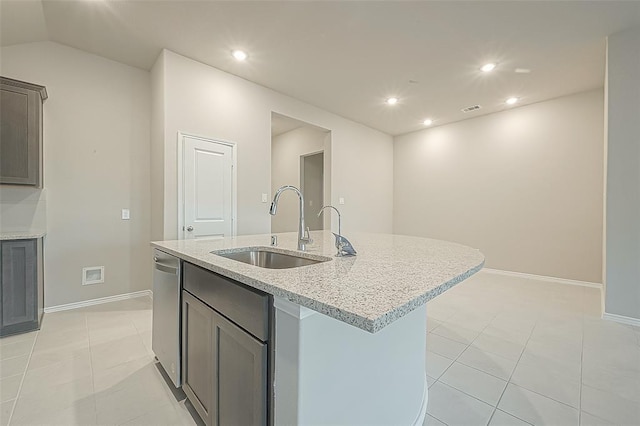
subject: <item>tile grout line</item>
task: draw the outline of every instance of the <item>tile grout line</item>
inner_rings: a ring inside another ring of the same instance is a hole
[[[479,332],[477,336],[473,338],[467,346],[440,375],[433,384],[434,384],[440,381],[440,379],[457,360],[471,345],[482,333],[488,325]],[[434,418],[447,426],[449,425],[440,419],[427,412],[426,414]],[[436,328],[440,327],[446,321],[442,321]],[[428,332],[427,331],[427,335],[432,332],[435,328]],[[443,382],[439,382],[446,386],[450,386]],[[456,388],[452,387],[452,388],[457,390],[463,393],[463,392]],[[478,399],[474,397],[465,393],[467,395],[473,398]],[[444,357],[448,359],[449,358],[442,356],[444,355],[436,354]],[[439,337],[447,338],[443,336]],[[450,340],[454,341],[451,338]],[[460,343],[462,342],[457,342]],[[485,401],[480,401],[483,402]]]
[[[582,392],[583,382],[584,348],[584,332],[585,328],[584,307],[584,294],[583,292],[582,310],[583,308],[582,315],[582,331],[581,336],[582,336],[580,368],[580,376],[579,391],[578,412],[579,416],[578,420],[578,424],[582,424]]]
[[[437,322],[438,324],[434,327],[431,330],[427,330],[427,334],[432,332],[436,329],[442,325],[443,321],[438,320],[434,318],[432,320]],[[431,319],[427,314],[427,322]],[[428,329],[428,325],[427,328]]]
[[[34,333],[32,342],[30,344],[29,352],[23,355],[26,359],[24,369],[21,377],[17,377],[17,374],[15,374],[18,387],[17,394],[13,400],[8,400],[10,401],[7,405],[7,425],[12,424],[19,422],[21,418],[24,418],[22,412],[19,413],[19,418],[17,422],[13,416],[17,407],[17,401],[19,397],[24,403],[24,396],[21,395],[22,391],[24,391],[24,381],[26,381],[26,377],[27,371],[30,375],[34,373],[38,370],[31,368],[31,363],[33,360],[33,355],[40,355],[42,347],[37,354],[35,351],[35,346],[37,346],[37,342],[43,342],[41,346],[46,343],[48,343],[48,339],[49,333],[48,328],[45,328],[45,334],[43,334],[38,331]],[[92,421],[98,420],[94,417],[97,416],[97,405],[95,397],[95,393],[96,387],[95,383],[96,379],[94,372],[95,367],[93,364],[92,351],[93,353],[92,341],[89,336],[89,332],[90,328],[88,325],[89,321],[88,320],[89,317],[94,318],[86,312],[85,315],[85,330],[80,329],[83,334],[84,332],[89,342],[88,352],[89,356],[89,363],[91,371],[92,390],[94,391],[94,394],[90,396],[93,398],[94,420]],[[143,331],[147,329],[147,325],[143,320],[137,323],[133,321],[136,317],[129,314],[129,318],[131,321],[134,329],[141,339]],[[47,411],[43,411],[41,416],[38,414],[42,419],[42,424],[48,423],[47,416],[49,416],[48,408]],[[51,330],[56,331],[64,332],[69,325],[65,323],[58,326],[54,329]],[[176,410],[176,408],[173,404],[173,400],[166,405],[171,407],[172,412]],[[25,413],[28,415],[27,410],[31,410],[32,407],[25,405]],[[162,389],[166,394],[168,391],[168,389],[162,385]],[[34,408],[38,409],[38,400],[35,401],[36,404]],[[42,401],[45,401],[47,397],[43,395]],[[78,325],[75,327],[82,326],[77,322],[74,323]],[[37,357],[36,362],[38,365],[39,357]],[[92,406],[91,405],[85,407],[88,409]],[[55,410],[57,411],[59,407],[56,406]],[[27,382],[28,386],[32,382]],[[145,308],[146,310],[150,310],[150,308]],[[148,322],[152,319],[148,318]],[[99,349],[98,345],[95,349]],[[48,419],[51,420],[50,416]],[[26,396],[30,396],[30,394]],[[74,397],[74,401],[76,400]]]
[[[7,358],[0,359],[1,362],[21,357],[25,356],[25,354],[21,354],[21,355],[12,356]],[[16,344],[23,343],[27,341],[27,339],[23,340],[22,340],[7,344],[3,346],[0,346],[0,349],[4,347]],[[37,330],[36,333],[38,332]],[[7,336],[10,337],[12,336]]]
[[[515,365],[513,370],[510,375],[506,385],[497,402],[495,406],[492,414],[487,425],[491,422],[495,413],[498,409],[498,405],[499,405],[508,387],[522,357],[530,340],[532,335],[538,324],[539,317],[530,332],[526,342],[523,346],[523,349]],[[519,418],[511,413],[507,413],[517,418]]]
[[[147,352],[146,346],[142,340],[142,336],[138,328],[132,318],[130,311],[123,315],[126,317],[128,321],[135,330],[137,334],[129,336],[124,337],[131,337],[136,336],[139,338],[142,345]],[[90,359],[92,374],[92,378],[94,389],[94,395],[93,393],[95,411],[96,415],[96,422],[97,420],[97,400],[95,397],[95,381],[93,367],[93,361],[91,356],[92,352],[91,347],[91,339],[89,336],[89,345]],[[115,423],[118,425],[122,425],[127,424],[150,413],[152,411],[147,411],[134,417],[126,420],[122,423]],[[109,367],[104,370],[106,372],[114,368],[117,368],[117,364],[113,366]],[[86,316],[87,331],[89,330],[88,321],[88,316],[84,315]],[[134,360],[125,361],[125,363],[136,361]],[[100,342],[95,342],[98,344],[103,344]]]
[[[25,367],[15,400],[14,401],[12,407],[7,424],[7,426],[10,426],[12,421],[16,406],[22,390],[23,385],[28,369],[31,359],[40,331],[38,330],[36,333],[31,349],[29,353],[27,363]]]
[[[465,363],[464,361],[460,361],[456,359],[456,362],[460,362],[459,363],[475,370],[483,373],[495,378],[508,382],[509,379],[504,379],[504,378],[488,372],[481,369]],[[486,352],[496,357],[503,359],[503,360],[512,362],[512,360],[501,355],[495,353],[488,350],[482,350],[482,352]],[[521,344],[504,339],[498,338],[504,340],[509,343],[515,344],[526,347],[527,346]]]
[[[441,423],[445,425],[445,426],[449,426],[448,423],[447,423],[436,417],[428,413],[427,414],[426,412],[425,419],[427,415],[428,416],[432,417],[437,420]]]
[[[442,384],[458,391],[464,394],[481,402],[486,404],[486,402],[479,399],[460,390],[441,381],[440,380],[446,373],[451,367],[474,342],[481,336],[484,331],[499,314],[494,314],[490,322],[479,332],[477,336],[473,338],[467,346],[439,376],[434,383],[440,382]],[[432,415],[427,412],[427,415],[430,415],[446,425],[448,425],[447,423]],[[493,416],[493,412],[489,420],[490,421]],[[441,322],[439,326],[443,324],[445,322]],[[439,337],[447,338],[443,336]],[[452,340],[451,338],[447,340]],[[441,356],[445,357],[442,354]]]
[[[456,357],[453,361],[443,372],[435,381],[439,381],[440,377],[442,377],[449,369],[460,357],[480,336],[489,325],[490,323],[483,327],[479,334],[471,340],[471,342],[465,346],[468,346],[458,355]],[[452,339],[449,339],[443,336],[438,335],[438,336],[456,342]],[[497,317],[497,313],[492,319],[492,321]],[[439,355],[449,359],[449,358],[443,355],[437,354]],[[456,343],[460,343],[462,342],[458,342]]]
[[[471,398],[484,404],[488,405],[494,409],[492,413],[492,418],[496,407],[494,407],[490,404],[474,396],[467,393],[466,392],[444,382],[440,382],[441,384],[457,391]],[[436,417],[431,414],[427,413],[429,415],[446,424],[445,422]],[[439,380],[435,381],[438,382]],[[489,422],[491,419],[490,417]]]
[[[496,408],[494,411],[490,420],[492,419],[495,413],[495,412],[499,411],[507,415],[515,418],[519,420],[528,425],[534,426],[535,425],[531,423],[511,413],[509,413],[496,407]]]
[[[435,381],[458,391],[478,401],[488,405],[492,407],[493,409],[491,417],[490,416],[488,423],[492,420],[493,416],[498,409],[497,406],[497,402],[495,407],[485,401],[482,400],[456,387],[446,383],[442,381],[441,382],[439,378]],[[509,381],[505,381],[504,379],[485,372],[484,371],[479,369],[472,366],[469,366],[461,362],[459,362],[463,365],[470,368],[498,379],[506,382],[505,390],[503,390],[503,394],[506,389],[509,383]],[[453,362],[440,376],[440,377],[444,376],[444,375],[448,370],[458,359],[462,354],[462,352]],[[470,347],[473,342],[479,337],[488,326],[488,324],[479,334],[476,338],[474,338],[470,344],[466,347]],[[510,413],[506,413],[528,424],[532,424],[520,418]],[[446,424],[445,422],[434,416],[430,414],[429,415],[435,418],[439,421]],[[492,353],[493,355],[498,356],[500,356],[499,355]],[[441,336],[439,337],[443,337],[445,336]],[[512,342],[510,343],[514,343],[516,342]],[[515,372],[515,368],[514,366],[514,370]],[[451,340],[453,339],[448,339]],[[524,348],[523,351],[524,353]]]
[[[586,347],[584,339],[585,333],[585,323],[586,319],[585,314],[586,307],[582,305],[582,311],[572,311],[568,312],[574,316],[581,315],[582,319],[582,328],[578,335],[581,335],[582,339],[581,344],[581,356],[580,375],[581,379],[579,384],[581,388],[579,393],[580,399],[578,407],[557,400],[547,395],[531,390],[524,386],[520,386],[512,382],[512,378],[515,372],[515,368],[511,374],[506,384],[510,384],[514,386],[538,395],[549,400],[556,402],[562,405],[572,409],[575,411],[577,407],[580,414],[582,414],[581,402],[582,388],[582,380],[584,372],[584,367],[583,363],[584,355],[584,351]],[[528,338],[524,345],[525,349],[530,342],[533,336],[533,332],[540,327],[540,316],[539,316],[534,326],[531,330]],[[516,363],[516,367],[518,366],[524,353],[524,349],[519,357]],[[640,335],[636,334],[634,341],[639,344]],[[505,412],[504,410],[501,410],[496,406],[492,415],[491,421],[495,412],[499,410]],[[465,365],[464,362],[459,361],[460,356],[455,358],[454,362],[459,362]],[[466,365],[469,367],[480,372],[484,372],[481,370],[472,366]],[[506,391],[506,387],[498,402],[498,406]],[[442,377],[450,367],[449,365],[439,377]],[[504,379],[485,372],[486,374],[490,375],[499,379],[504,381]],[[457,341],[444,336],[439,336],[450,340]],[[556,310],[558,309],[562,309],[562,306],[558,306]],[[439,381],[446,385],[445,383],[438,379],[434,381]],[[486,326],[483,330],[483,333],[486,329]],[[466,392],[461,391],[460,392],[469,395],[465,393]],[[456,389],[455,387],[451,386],[451,388]],[[470,395],[475,399],[479,399]],[[511,412],[507,414],[512,415]],[[437,332],[432,334],[438,334]],[[466,346],[472,346],[470,344]],[[475,338],[472,343],[476,340]],[[520,418],[515,416],[513,417]],[[549,312],[553,311],[553,309]],[[499,357],[499,355],[495,355]]]
[[[527,387],[520,385],[511,382],[511,378],[510,377],[508,384],[512,384],[512,385],[545,398],[563,405],[572,409],[575,410],[581,411],[581,409],[573,406],[565,402],[556,399],[550,396],[531,389]],[[509,414],[515,417],[517,417],[510,413]],[[519,362],[521,360],[518,360],[518,364]],[[525,348],[526,350],[526,345]],[[515,368],[514,371],[515,373]]]
[[[92,394],[94,413],[96,417],[96,424],[97,422],[97,404],[95,396],[95,374],[93,366],[92,347],[88,323],[88,317],[86,312],[84,312],[85,320],[85,326],[87,334],[88,347],[89,355],[89,361],[91,373],[92,389]]]
[[[130,320],[138,336],[141,340],[143,345],[148,352],[152,351],[152,349],[147,347],[147,345],[144,341],[142,334],[135,322],[131,318]]]
[[[580,409],[566,403],[553,398],[549,396],[536,391],[534,391],[523,386],[510,382],[509,383],[509,384],[532,393],[560,404],[577,411]],[[509,414],[515,417],[518,417],[510,413]]]
[[[460,364],[477,371],[485,374],[494,378],[507,382],[508,381],[503,378],[487,372],[481,369],[467,364],[462,361],[455,361],[460,363]],[[500,357],[499,355],[489,352],[490,353],[495,356]],[[511,361],[506,358],[502,358],[508,361]]]
[[[524,386],[513,383],[512,383],[510,378],[508,383],[519,388],[523,389],[527,391],[543,397],[550,400],[558,403],[570,408],[574,410],[579,410],[579,409],[571,405],[566,403],[567,402],[560,401],[548,395],[546,395],[534,390],[532,390]],[[509,414],[513,416],[514,415],[510,413]],[[515,368],[514,371],[515,373]]]

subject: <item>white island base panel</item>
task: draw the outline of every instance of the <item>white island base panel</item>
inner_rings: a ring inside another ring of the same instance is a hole
[[[422,425],[426,414],[428,392],[425,363],[426,347],[426,303],[378,332],[373,334],[276,296],[274,302],[276,319],[275,346],[275,425]]]

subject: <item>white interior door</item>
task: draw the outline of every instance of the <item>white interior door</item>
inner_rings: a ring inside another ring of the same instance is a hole
[[[187,239],[196,238],[219,238],[233,235],[234,226],[233,183],[233,146],[225,143],[186,135],[182,135],[183,157],[182,161],[183,189],[183,207],[182,236]]]

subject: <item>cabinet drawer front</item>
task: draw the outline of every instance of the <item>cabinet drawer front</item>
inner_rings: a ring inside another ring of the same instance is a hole
[[[191,293],[262,341],[267,341],[269,334],[269,296],[263,293],[215,273],[185,262],[183,272],[183,287]]]

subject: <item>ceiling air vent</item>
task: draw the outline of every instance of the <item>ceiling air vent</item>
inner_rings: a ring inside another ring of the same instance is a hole
[[[461,111],[465,113],[475,111],[480,109],[482,107],[479,105],[473,105],[475,106],[470,106],[462,109]]]

